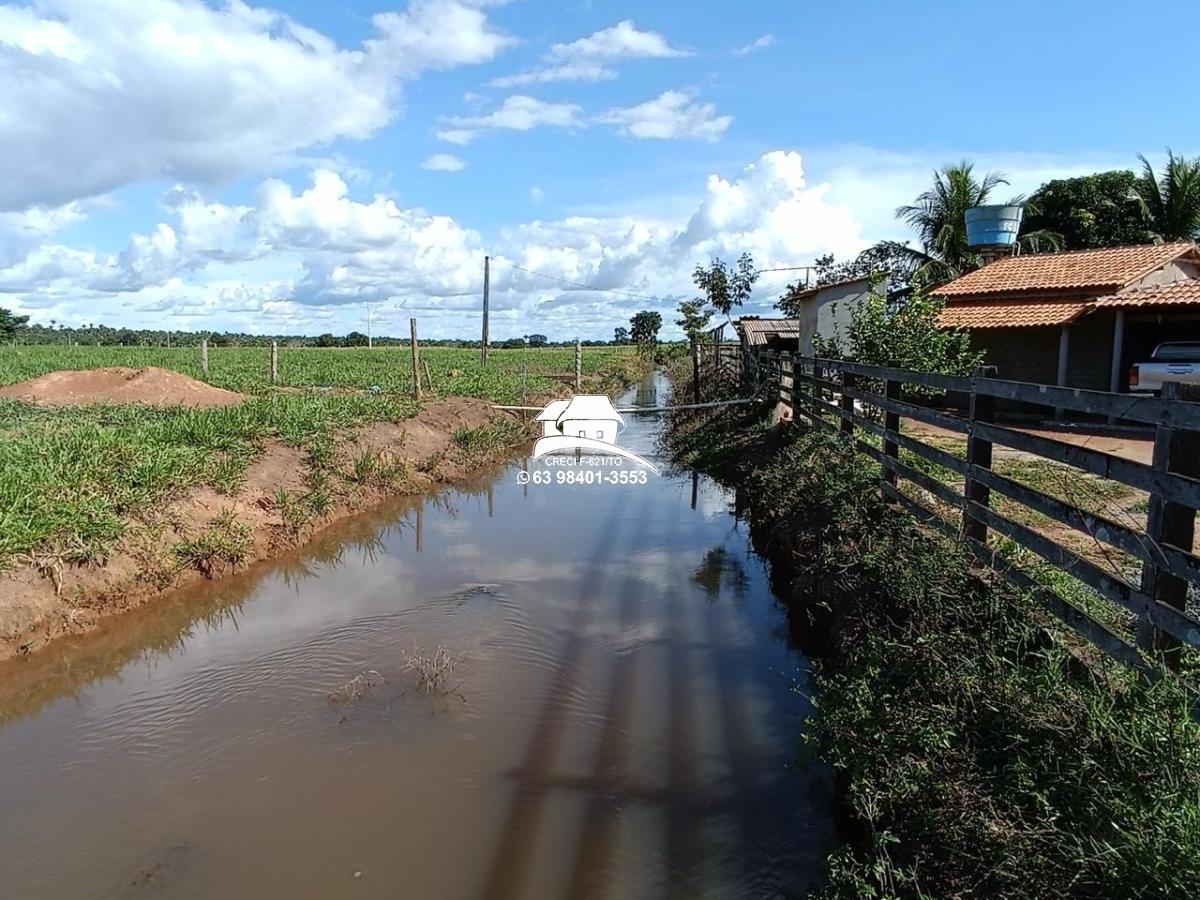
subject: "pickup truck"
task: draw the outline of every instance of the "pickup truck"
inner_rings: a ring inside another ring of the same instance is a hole
[[[1129,371],[1129,392],[1134,393],[1159,393],[1165,381],[1173,381],[1200,384],[1200,342],[1163,342],[1156,347],[1149,362],[1134,364]]]

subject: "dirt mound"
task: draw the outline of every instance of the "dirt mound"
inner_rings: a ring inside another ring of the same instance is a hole
[[[208,385],[178,373],[155,367],[137,368],[111,367],[91,370],[65,371],[54,372],[0,389],[0,396],[39,404],[68,406],[107,403],[121,404],[140,403],[157,406],[181,405],[198,408],[207,408],[233,405],[244,400],[241,394]]]

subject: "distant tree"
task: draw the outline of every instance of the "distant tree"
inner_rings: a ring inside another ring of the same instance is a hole
[[[706,301],[702,298],[682,301],[678,308],[682,318],[676,319],[676,324],[682,329],[690,343],[698,340],[707,328],[711,319],[712,311],[705,309]]]
[[[1194,240],[1200,233],[1200,157],[1190,159],[1176,155],[1168,148],[1167,168],[1158,177],[1144,156],[1138,155],[1144,168],[1135,185],[1135,192],[1151,233],[1160,241]]]
[[[525,339],[517,337],[518,338],[511,338],[504,341],[500,344],[501,349],[523,349],[526,345]]]
[[[339,345],[338,339],[332,333],[325,333],[317,337],[316,342],[316,346],[321,347],[335,347]]]
[[[1061,249],[1069,250],[1099,248],[1152,242],[1153,236],[1147,228],[1146,218],[1136,192],[1137,178],[1131,170],[1114,170],[1080,177],[1052,180],[1042,185],[1030,196],[1021,231],[1022,235],[1039,231],[1056,233],[1060,236]]]
[[[346,335],[342,341],[342,345],[348,347],[360,347],[367,346],[369,342],[367,335],[356,331],[352,331]]]
[[[654,346],[657,342],[657,336],[662,324],[661,314],[648,310],[643,310],[634,315],[630,320],[631,324],[630,337],[643,350],[648,349],[652,351]]]
[[[0,308],[0,339],[10,339],[14,337],[18,331],[22,329],[29,320],[29,316],[20,316],[4,308]]]
[[[718,258],[714,258],[708,267],[696,266],[693,275],[694,284],[703,292],[705,302],[728,319],[733,307],[742,305],[750,296],[759,274],[749,253],[742,253],[735,266],[729,266]]]
[[[542,334],[530,334],[525,337],[529,347],[545,347],[548,343],[548,339],[546,335]]]
[[[619,345],[627,344],[630,340],[630,334],[629,330],[623,327],[618,327],[614,329],[614,336],[613,343]]]

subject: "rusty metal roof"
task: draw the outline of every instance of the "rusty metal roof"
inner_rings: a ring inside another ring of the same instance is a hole
[[[1196,253],[1196,245],[1190,241],[1167,244],[1128,246],[1077,251],[1005,257],[930,291],[936,295],[951,298],[1020,293],[1035,291],[1092,291],[1113,293],[1154,270],[1182,256]]]
[[[955,327],[971,329],[1035,327],[1040,326],[1059,326],[1073,321],[1093,307],[1088,301],[1041,300],[959,302],[946,305],[940,313],[938,323],[942,327]]]
[[[766,345],[772,338],[779,338],[793,340],[798,340],[800,331],[800,321],[796,319],[743,317],[734,324],[748,346]]]
[[[1173,306],[1194,304],[1200,307],[1200,279],[1193,279],[1131,290],[1098,299],[1093,305],[1098,308],[1115,308],[1164,305]]]

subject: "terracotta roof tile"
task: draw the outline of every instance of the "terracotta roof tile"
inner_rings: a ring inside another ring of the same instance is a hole
[[[1167,244],[1131,246],[1056,253],[1026,255],[1002,258],[936,289],[932,293],[945,297],[975,296],[991,294],[1010,294],[1024,291],[1090,289],[1115,291],[1131,283],[1143,275],[1196,248],[1190,241]]]
[[[1073,321],[1091,307],[1090,302],[1062,301],[1016,301],[1012,302],[992,301],[977,302],[960,302],[945,306],[939,316],[938,324],[942,327],[957,327],[970,329],[1057,326]]]
[[[1093,304],[1099,308],[1110,308],[1161,305],[1181,305],[1191,304],[1200,305],[1200,278],[1132,290],[1099,299]]]

